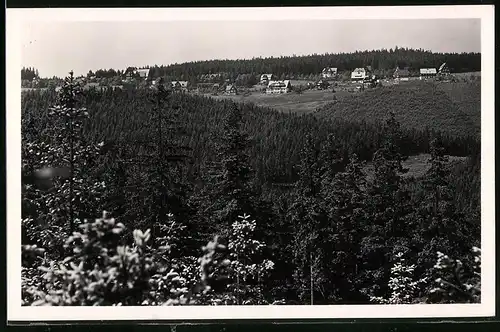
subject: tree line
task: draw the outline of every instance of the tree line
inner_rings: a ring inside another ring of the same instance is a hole
[[[396,47],[392,49],[386,49],[367,51],[357,51],[353,53],[321,54],[316,54],[305,56],[284,56],[278,57],[256,58],[245,60],[213,60],[189,62],[170,65],[149,65],[151,77],[167,76],[185,80],[198,81],[201,75],[222,73],[222,78],[228,78],[234,80],[241,74],[251,74],[255,76],[259,76],[264,73],[271,73],[282,79],[286,78],[291,79],[303,78],[307,75],[319,75],[325,67],[337,67],[339,72],[351,71],[356,68],[370,66],[374,72],[380,76],[392,76],[396,67],[407,68],[414,74],[418,73],[420,68],[438,68],[442,63],[446,62],[451,71],[455,73],[477,71],[481,71],[481,53],[440,53],[418,49],[400,48]]]

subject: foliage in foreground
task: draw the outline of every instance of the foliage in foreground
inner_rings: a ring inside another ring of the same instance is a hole
[[[255,303],[253,299],[258,299],[260,294],[259,283],[274,265],[272,261],[251,259],[265,245],[249,237],[255,226],[255,221],[248,220],[249,216],[244,216],[233,224],[233,233],[228,245],[229,252],[216,238],[203,247],[200,258],[189,257],[179,260],[171,258],[169,243],[154,249],[150,246],[151,234],[149,229],[145,232],[133,230],[133,243],[129,246],[121,240],[125,231],[125,226],[104,212],[101,218],[80,225],[80,231],[76,232],[65,241],[65,249],[72,249],[70,254],[61,260],[57,261],[44,258],[45,250],[34,246],[23,246],[23,304],[28,305],[84,306],[105,305],[174,305],[197,304],[259,304],[270,303],[263,299]],[[211,284],[220,279],[226,280],[226,290],[220,296],[213,291]]]

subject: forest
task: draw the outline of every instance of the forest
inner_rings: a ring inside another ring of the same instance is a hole
[[[22,305],[249,305],[420,303],[468,303],[480,301],[480,141],[476,134],[401,126],[395,111],[388,111],[380,122],[321,116],[288,114],[250,104],[242,104],[183,93],[174,93],[160,84],[155,89],[97,90],[83,91],[70,74],[60,91],[30,91],[22,93]],[[423,177],[408,176],[404,163],[408,156],[429,153],[428,168]],[[216,66],[230,62],[213,62],[209,65],[172,66],[171,71],[181,68],[230,70]],[[301,59],[306,67],[308,58],[290,58],[290,64]],[[450,161],[450,156],[466,157],[465,161]],[[365,171],[367,163],[374,169],[370,175]],[[257,65],[261,60],[237,64]],[[399,49],[393,52],[420,53]]]
[[[190,62],[165,66],[159,65],[150,65],[145,67],[150,69],[150,77],[154,78],[163,76],[176,80],[187,80],[195,83],[201,75],[212,74],[222,74],[220,79],[236,80],[242,73],[254,75],[256,77],[264,73],[271,73],[279,79],[302,79],[312,76],[317,77],[325,67],[336,67],[340,73],[350,75],[351,71],[358,67],[370,66],[375,74],[380,77],[392,76],[396,67],[409,68],[410,74],[418,76],[419,68],[438,68],[445,61],[453,73],[481,71],[481,53],[439,53],[418,49],[400,48],[365,51],[359,51],[352,53],[326,54],[316,54],[304,56],[288,56],[261,58],[256,58],[245,60],[214,60]]]

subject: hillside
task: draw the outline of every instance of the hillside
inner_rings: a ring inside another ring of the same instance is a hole
[[[426,128],[444,131],[450,134],[460,136],[469,135],[480,136],[480,121],[481,117],[480,98],[480,83],[443,83],[437,84],[425,82],[413,82],[409,84],[403,84],[371,90],[367,90],[362,93],[347,96],[325,106],[316,112],[317,117],[332,119],[339,118],[349,121],[355,121],[364,120],[372,122],[378,122],[390,111],[394,112],[401,123],[404,127],[424,130]]]
[[[155,65],[151,67],[150,77],[166,76],[174,79],[195,80],[204,74],[213,73],[219,73],[225,78],[235,79],[239,74],[250,74],[259,75],[263,73],[272,73],[282,79],[286,77],[291,79],[304,78],[304,75],[317,75],[326,67],[337,67],[340,72],[351,71],[357,67],[371,66],[375,74],[381,76],[392,75],[396,66],[409,68],[414,73],[418,72],[419,68],[426,67],[433,67],[438,68],[443,62],[447,63],[454,73],[476,71],[481,71],[481,53],[438,53],[429,51],[395,47],[395,49],[368,50],[351,53],[323,54],[316,54],[304,56],[288,56],[232,60],[213,60],[190,62],[165,66]]]

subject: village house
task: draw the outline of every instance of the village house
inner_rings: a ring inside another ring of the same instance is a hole
[[[203,74],[200,76],[200,80],[203,81],[210,81],[217,80],[223,77],[222,76],[220,73],[211,73],[209,74]]]
[[[337,68],[336,68],[327,67],[322,70],[321,77],[324,79],[328,79],[335,78],[337,75]]]
[[[135,69],[130,69],[126,70],[125,74],[125,78],[126,80],[130,80],[136,77],[137,73],[137,70]]]
[[[362,81],[369,77],[370,73],[368,69],[369,68],[356,68],[351,74],[351,80],[356,82],[358,81]]]
[[[188,89],[188,81],[172,81],[171,84],[172,89],[175,91],[187,91]]]
[[[420,79],[432,78],[436,76],[437,75],[437,71],[436,68],[421,68],[420,71]]]
[[[260,78],[260,84],[264,84],[268,85],[270,81],[274,78],[274,75],[272,74],[262,74]]]
[[[230,84],[226,86],[225,93],[229,95],[235,95],[237,94],[237,90],[235,85],[234,84]]]
[[[291,83],[288,79],[283,81],[269,81],[269,83],[266,90],[266,94],[278,94],[287,93],[291,91]]]
[[[448,76],[450,73],[450,71],[446,63],[446,62],[439,67],[438,71],[438,75],[443,76]]]
[[[149,75],[150,69],[141,69],[137,70],[137,72],[140,78],[144,79],[148,79]]]
[[[400,69],[398,66],[393,73],[393,78],[399,80],[408,80],[408,79],[410,75],[408,68]]]

